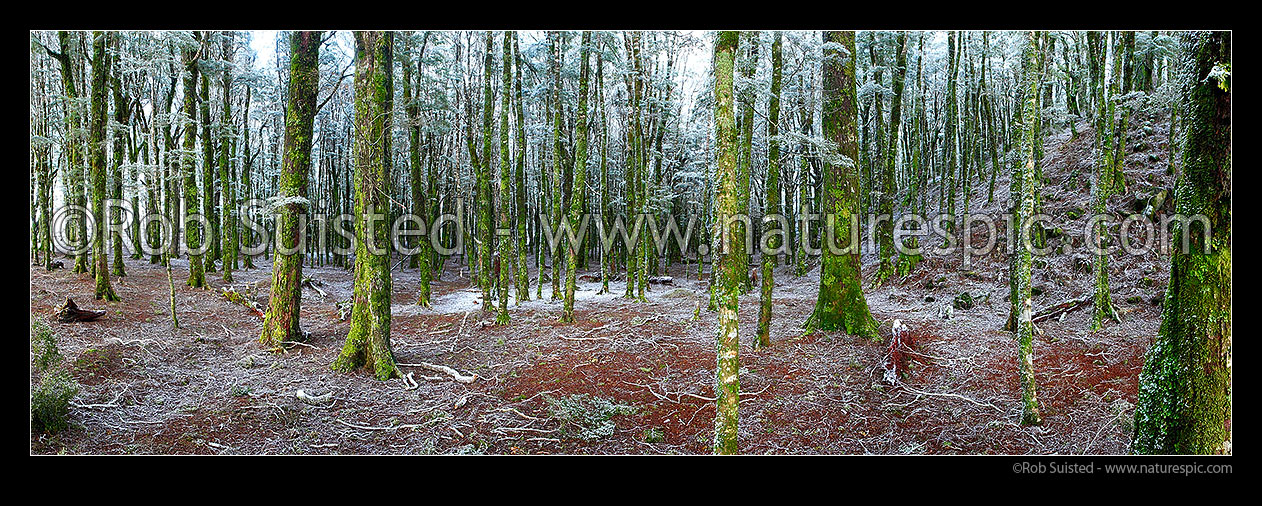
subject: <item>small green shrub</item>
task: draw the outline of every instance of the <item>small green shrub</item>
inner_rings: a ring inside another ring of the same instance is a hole
[[[31,330],[31,346],[35,359],[36,370],[42,372],[60,363],[63,358],[58,348],[56,336],[48,325],[39,319],[33,319]]]
[[[593,441],[612,435],[616,426],[611,417],[615,415],[630,415],[636,413],[636,408],[632,406],[617,404],[605,399],[584,394],[576,394],[560,399],[547,398],[550,415],[563,423],[562,434],[587,441]]]
[[[57,433],[67,428],[70,401],[78,392],[78,384],[62,365],[63,357],[58,348],[56,335],[48,325],[39,319],[32,319],[31,338],[32,351],[35,356],[36,370],[42,374],[40,381],[31,392],[31,422],[34,429],[50,433]]]
[[[78,392],[78,385],[64,368],[46,373],[31,394],[31,413],[32,425],[36,430],[40,430],[50,433],[57,433],[68,427],[69,402]]]

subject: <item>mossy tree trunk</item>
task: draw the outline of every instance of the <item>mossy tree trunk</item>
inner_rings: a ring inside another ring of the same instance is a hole
[[[189,272],[187,285],[196,288],[206,288],[205,272],[200,251],[202,236],[206,231],[202,226],[188,226],[185,219],[188,213],[195,213],[199,206],[196,182],[196,143],[197,137],[195,120],[196,116],[197,98],[196,93],[199,70],[198,66],[199,48],[195,46],[186,46],[182,52],[182,63],[184,67],[184,96],[183,115],[185,119],[183,145],[173,165],[173,171],[182,174],[182,180],[184,199],[184,214],[179,214],[185,238],[185,244],[189,251]]]
[[[946,113],[944,143],[944,150],[946,177],[945,191],[947,194],[946,211],[950,219],[946,224],[948,233],[956,234],[956,175],[957,165],[956,133],[958,126],[957,86],[958,52],[958,40],[957,33],[953,31],[949,33],[948,46]]]
[[[32,121],[36,132],[42,142],[32,142],[32,150],[35,160],[37,190],[36,195],[36,205],[39,215],[37,229],[39,248],[38,255],[42,264],[47,271],[52,269],[54,250],[52,243],[52,228],[50,224],[52,217],[52,187],[55,172],[52,163],[52,144],[49,123],[51,118],[43,60],[41,60],[41,70],[37,75],[39,93],[37,97],[40,116]]]
[[[736,250],[738,237],[734,227],[726,221],[739,211],[739,172],[737,161],[737,130],[734,124],[733,99],[733,76],[734,58],[738,43],[738,31],[719,32],[715,45],[713,65],[714,73],[715,120],[717,144],[718,184],[716,217],[721,239],[718,245],[718,281],[713,294],[718,311],[716,387],[716,409],[714,449],[716,454],[737,454],[739,378],[738,299],[741,288],[741,274],[746,268],[740,264],[741,257]]]
[[[423,58],[430,34],[426,31],[417,59],[415,70],[407,57],[401,59],[404,71],[403,94],[405,101],[405,112],[408,120],[410,185],[413,214],[422,218],[427,226],[433,226],[428,211],[426,190],[427,180],[420,151],[421,143],[421,123],[419,103],[421,90],[420,85],[423,69]],[[429,235],[419,236],[416,245],[421,251],[410,256],[409,266],[418,269],[418,285],[417,306],[430,307],[432,273],[431,260],[433,256],[433,249]],[[417,82],[414,88],[412,78],[415,71]]]
[[[499,278],[498,287],[499,305],[496,318],[496,324],[508,324],[510,320],[507,309],[510,285],[514,282],[511,272],[517,265],[517,253],[513,236],[510,215],[513,204],[511,180],[512,164],[510,153],[510,142],[509,115],[511,114],[512,56],[511,36],[505,31],[502,43],[502,78],[500,124],[500,166],[498,182],[498,194],[500,198],[500,204],[497,208],[497,229],[496,236]]]
[[[909,191],[907,203],[912,210],[922,216],[925,212],[925,196],[929,191],[927,186],[930,151],[926,149],[924,141],[927,112],[925,105],[926,90],[924,84],[924,47],[925,33],[918,36],[916,92],[913,97],[912,115],[909,119],[909,141],[912,152],[912,171],[911,178],[914,191]],[[911,273],[924,257],[919,251],[920,243],[918,235],[911,235],[903,240],[904,249],[899,254],[896,269],[897,276],[905,276]],[[907,224],[915,230],[919,230],[920,225],[914,222]],[[992,178],[991,192],[993,197],[993,176]]]
[[[561,322],[574,322],[573,311],[577,268],[578,264],[577,254],[582,245],[584,235],[576,233],[580,230],[580,222],[585,206],[586,182],[586,170],[588,151],[588,119],[587,110],[588,102],[587,93],[589,82],[589,70],[588,66],[591,38],[591,31],[584,31],[581,36],[580,57],[581,61],[579,87],[579,96],[577,116],[575,158],[575,168],[572,180],[571,199],[569,205],[569,224],[571,229],[575,231],[576,244],[568,244],[566,249],[567,257],[566,285]]]
[[[244,102],[244,109],[242,129],[243,133],[242,145],[244,149],[243,162],[241,173],[241,183],[242,193],[240,201],[248,200],[253,198],[254,189],[251,183],[254,155],[252,151],[250,139],[250,108],[252,88],[247,84]],[[254,232],[252,228],[245,227],[240,233],[240,243],[250,245],[254,244]],[[253,254],[246,254],[242,260],[242,269],[253,269]]]
[[[768,116],[768,166],[765,184],[766,195],[764,216],[782,216],[781,204],[779,123],[780,111],[780,98],[782,75],[782,33],[777,31],[774,35],[771,50],[772,74]],[[772,220],[765,220],[765,233],[769,235],[767,245],[768,251],[763,252],[761,262],[762,271],[759,320],[755,348],[771,346],[769,329],[770,325],[772,300],[774,285],[774,269],[777,258],[783,248],[783,231],[779,227],[779,222]]]
[[[80,64],[81,59],[78,48],[78,32],[58,31],[60,52],[46,51],[59,62],[62,83],[66,101],[64,117],[65,123],[65,148],[66,170],[63,178],[65,203],[84,208],[86,203],[83,192],[79,191],[82,184],[84,165],[82,116],[78,102],[80,95],[75,70]],[[68,227],[70,235],[81,241],[87,237],[86,220],[81,218],[72,218]],[[75,257],[73,272],[84,273],[89,271],[88,250],[82,247]]]
[[[205,272],[215,272],[219,252],[218,243],[219,226],[215,203],[216,173],[215,154],[215,140],[212,134],[213,121],[211,116],[209,71],[202,71],[201,75],[200,100],[199,99],[200,111],[202,166],[201,176],[202,190],[202,213],[205,219],[205,227],[202,244],[207,247],[207,255],[204,260]],[[202,59],[208,59],[210,48],[210,32],[205,30],[202,34]]]
[[[870,313],[861,285],[858,236],[853,231],[858,225],[854,212],[857,205],[859,168],[856,162],[859,156],[855,70],[855,53],[854,31],[831,31],[824,33],[825,46],[823,72],[823,134],[825,139],[835,145],[836,151],[825,156],[821,210],[824,222],[820,283],[815,309],[803,327],[809,330],[843,330],[850,335],[879,340],[876,321]]]
[[[238,240],[235,209],[235,180],[232,176],[231,141],[233,137],[233,125],[231,104],[232,70],[234,51],[234,41],[233,32],[227,31],[222,34],[222,57],[225,63],[221,76],[222,96],[222,106],[220,124],[219,163],[219,179],[222,185],[221,192],[220,254],[222,263],[222,279],[229,283],[233,281],[232,272],[236,258]]]
[[[492,84],[494,77],[494,53],[493,34],[487,30],[484,34],[482,125],[481,137],[482,141],[481,163],[476,165],[476,207],[479,270],[478,274],[483,293],[482,310],[489,313],[495,311],[495,293],[493,289],[497,282],[491,275],[496,268],[493,218],[494,214],[494,196],[491,190],[491,182],[493,162],[493,118],[495,107],[493,99]]]
[[[609,196],[610,188],[608,182],[608,124],[604,100],[603,43],[604,39],[602,35],[601,40],[602,50],[597,51],[596,70],[596,100],[600,113],[601,142],[600,146],[599,179],[600,191],[599,212],[600,222],[606,231],[610,229],[611,223],[609,216]],[[611,251],[606,251],[602,246],[600,260],[600,273],[602,286],[600,293],[610,293],[609,278],[613,269]]]
[[[533,221],[530,216],[526,201],[526,185],[525,170],[527,141],[525,131],[524,100],[521,71],[522,63],[517,33],[511,31],[512,59],[515,64],[513,68],[514,76],[513,85],[514,99],[514,112],[516,121],[515,152],[514,197],[515,201],[517,254],[516,277],[515,283],[516,287],[517,304],[530,300],[528,269],[528,257],[526,245],[527,235],[527,224]]]
[[[126,153],[127,141],[125,136],[130,122],[130,105],[121,82],[118,59],[110,58],[112,76],[108,77],[113,94],[114,119],[118,126],[111,128],[112,136],[113,158],[110,170],[109,198],[121,203],[123,195],[123,164]],[[121,278],[126,276],[123,260],[123,238],[116,228],[123,225],[123,215],[120,206],[112,206],[109,219],[112,227],[109,237],[112,255],[111,273]],[[118,34],[112,32],[113,44],[121,53],[121,40]],[[133,216],[139,213],[133,200]],[[138,230],[133,229],[132,235],[135,239],[139,234]],[[132,162],[134,167],[135,157],[133,153]]]
[[[110,301],[120,300],[114,291],[110,282],[107,246],[108,236],[108,217],[104,207],[104,201],[107,197],[106,178],[106,156],[105,149],[107,125],[108,80],[110,65],[107,45],[111,45],[115,36],[101,31],[93,32],[93,63],[89,132],[89,158],[92,193],[92,215],[96,230],[89,234],[92,239],[95,268],[95,298]]]
[[[266,346],[279,347],[282,342],[303,341],[300,325],[301,290],[302,271],[305,258],[304,248],[300,247],[304,221],[300,219],[308,207],[307,195],[314,121],[319,80],[319,48],[323,33],[318,31],[295,31],[290,34],[289,104],[286,108],[284,150],[278,197],[285,203],[278,208],[276,241],[269,301],[260,340]]]
[[[1175,213],[1190,217],[1200,215],[1206,219],[1175,224],[1169,286],[1165,294],[1161,327],[1145,358],[1144,368],[1140,375],[1132,452],[1143,454],[1197,454],[1220,453],[1229,448],[1231,411],[1231,137],[1231,95],[1230,91],[1231,31],[1186,33],[1181,41],[1185,80],[1182,91],[1183,131],[1182,170],[1175,192]],[[1188,241],[1189,247],[1183,250],[1183,241]]]
[[[1026,32],[1026,46],[1023,51],[1021,89],[1023,104],[1021,131],[1021,145],[1023,160],[1012,177],[1011,194],[1014,210],[1015,242],[1015,250],[1011,257],[1012,312],[1015,316],[1014,337],[1018,345],[1018,369],[1021,388],[1022,425],[1037,425],[1042,423],[1037,399],[1032,348],[1033,334],[1031,284],[1031,259],[1032,237],[1027,221],[1034,211],[1034,199],[1033,192],[1036,157],[1037,130],[1040,82],[1039,75],[1041,53],[1036,32]]]
[[[742,136],[739,155],[738,174],[739,178],[738,187],[740,194],[737,201],[737,215],[748,216],[749,208],[753,151],[753,140],[756,97],[754,80],[758,64],[760,37],[759,31],[745,31],[740,34],[743,41],[744,57],[740,59],[740,71],[743,83],[739,91],[741,107],[741,118],[739,127]],[[753,288],[749,272],[750,250],[743,246],[747,239],[754,231],[742,225],[738,232],[739,245],[743,245],[737,253],[742,257],[744,267],[741,274],[741,293],[750,292]]]
[[[1114,104],[1116,88],[1105,83],[1105,65],[1108,44],[1100,32],[1093,31],[1087,33],[1089,53],[1089,72],[1096,105],[1095,124],[1096,137],[1095,147],[1098,154],[1091,179],[1092,213],[1097,218],[1105,215],[1107,199],[1111,194],[1116,152],[1114,148]],[[1094,246],[1097,250],[1093,262],[1094,283],[1093,292],[1093,310],[1091,324],[1091,330],[1099,330],[1105,318],[1118,319],[1117,313],[1111,299],[1108,281],[1108,257],[1105,250],[1108,244],[1107,228],[1101,220],[1093,223]],[[1114,72],[1114,84],[1120,74]]]
[[[362,367],[372,371],[375,378],[384,381],[396,375],[397,369],[390,343],[391,295],[389,224],[383,218],[387,215],[391,190],[391,138],[393,98],[393,32],[355,32],[356,47],[355,80],[355,137],[356,247],[354,277],[354,295],[350,329],[341,353],[332,365],[334,370],[349,371]]]
[[[879,214],[888,216],[888,220],[880,222],[878,232],[880,263],[877,274],[877,285],[881,284],[895,274],[896,268],[895,248],[893,241],[893,231],[896,159],[899,143],[899,133],[901,117],[901,107],[906,69],[906,32],[898,32],[896,66],[891,73],[893,84],[893,95],[890,116],[888,142],[883,158],[882,187],[878,203]]]
[[[561,220],[563,215],[563,198],[562,161],[563,156],[562,137],[563,113],[560,102],[561,90],[561,68],[564,51],[561,32],[548,32],[549,72],[552,79],[549,102],[553,121],[552,129],[553,145],[551,167],[551,221],[554,234],[559,234],[559,246],[551,250],[551,285],[552,289],[550,300],[554,301],[561,298],[560,279],[561,248],[565,246],[565,238],[560,229]]]

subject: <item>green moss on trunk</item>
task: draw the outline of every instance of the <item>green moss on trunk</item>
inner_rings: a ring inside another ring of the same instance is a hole
[[[355,120],[357,124],[355,140],[356,238],[353,305],[350,329],[341,353],[332,365],[334,370],[348,371],[363,367],[371,371],[374,377],[384,381],[396,375],[397,371],[390,343],[391,301],[392,282],[389,270],[389,225],[383,218],[388,212],[388,197],[391,193],[391,136],[393,96],[393,32],[356,32]]]
[[[316,111],[317,90],[319,85],[319,47],[323,32],[295,31],[290,36],[290,79],[289,102],[286,112],[285,148],[278,197],[289,202],[278,208],[277,247],[274,251],[272,279],[269,302],[260,339],[265,346],[276,347],[287,341],[301,341],[303,337],[300,327],[301,281],[305,254],[299,242],[306,222],[299,217],[305,213],[313,134],[313,122]]]
[[[742,271],[746,268],[740,262],[742,258],[734,249],[738,237],[727,219],[738,211],[739,186],[737,160],[737,130],[734,125],[733,106],[733,70],[738,32],[719,32],[714,51],[714,90],[719,184],[716,199],[719,233],[726,237],[727,247],[716,250],[718,279],[713,296],[718,312],[718,327],[716,337],[716,409],[714,451],[718,454],[735,454],[738,450],[739,351],[737,310]]]
[[[861,287],[857,235],[852,229],[859,226],[852,214],[857,205],[858,167],[855,162],[858,158],[857,104],[854,65],[855,46],[853,32],[824,32],[825,43],[835,43],[826,47],[823,71],[824,94],[823,115],[823,136],[837,146],[837,153],[829,157],[824,166],[822,211],[825,215],[819,289],[815,309],[804,326],[808,330],[843,330],[850,335],[879,340],[876,321],[871,315]]]
[[[1230,77],[1216,77],[1211,74],[1231,64],[1231,32],[1201,32],[1185,34],[1182,41],[1182,58],[1187,81],[1183,83],[1182,105],[1185,136],[1182,157],[1183,170],[1175,191],[1175,213],[1186,216],[1203,215],[1209,222],[1193,221],[1174,226],[1174,252],[1171,259],[1170,282],[1166,292],[1160,330],[1147,354],[1139,382],[1132,451],[1142,454],[1206,454],[1223,452],[1230,439],[1231,391],[1231,110]],[[1190,247],[1183,251],[1182,241],[1188,240]]]

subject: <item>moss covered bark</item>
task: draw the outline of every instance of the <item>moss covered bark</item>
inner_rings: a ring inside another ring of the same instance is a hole
[[[749,208],[753,151],[754,116],[756,99],[754,79],[758,65],[760,37],[759,31],[744,31],[741,35],[744,57],[739,59],[742,84],[739,88],[739,98],[741,113],[739,128],[741,137],[738,159],[738,189],[740,193],[737,202],[737,215],[748,216]],[[751,252],[742,246],[737,253],[743,260],[745,267],[740,275],[742,292],[747,292],[753,289],[748,267]],[[738,241],[734,244],[745,245],[746,239],[753,231],[742,225],[737,231]]]
[[[113,157],[110,170],[109,185],[110,198],[120,202],[123,196],[123,173],[122,168],[127,146],[126,131],[130,115],[130,106],[119,76],[119,65],[117,57],[110,60],[112,74],[109,79],[113,93],[114,120],[117,124],[112,130]],[[113,206],[110,212],[111,231],[109,236],[112,256],[111,271],[114,276],[122,277],[126,276],[123,260],[123,238],[116,228],[123,224],[123,213],[119,206]],[[118,33],[111,33],[111,45],[117,48],[120,44]],[[133,199],[133,216],[138,215],[137,201]],[[133,228],[132,236],[134,241],[139,235],[138,229]],[[134,168],[135,156],[133,150],[132,163]],[[137,246],[139,242],[134,242],[132,246]]]
[[[221,183],[221,214],[219,251],[222,264],[222,279],[226,282],[233,282],[232,272],[236,260],[238,240],[235,209],[235,180],[232,176],[232,155],[231,142],[233,135],[233,124],[231,104],[232,77],[231,64],[221,71],[222,100],[220,127],[219,160],[219,179]],[[222,43],[222,58],[229,64],[233,61],[234,50],[233,33],[229,31],[223,34]]]
[[[356,32],[355,119],[357,127],[355,132],[356,249],[354,275],[354,294],[350,330],[340,354],[332,366],[334,370],[349,371],[363,367],[371,371],[374,377],[384,381],[396,375],[397,369],[390,344],[391,292],[392,281],[389,270],[389,225],[383,218],[388,212],[388,197],[391,193],[391,136],[393,96],[393,32]]]
[[[876,321],[870,313],[861,285],[858,234],[852,231],[859,225],[854,213],[857,204],[858,184],[858,139],[854,31],[824,32],[825,47],[823,71],[823,136],[836,146],[836,151],[825,158],[821,210],[824,215],[824,228],[819,290],[815,309],[804,326],[807,330],[843,330],[850,335],[879,340]]]
[[[51,56],[59,62],[62,86],[66,101],[64,116],[65,131],[64,135],[65,141],[66,176],[62,178],[66,203],[84,208],[87,203],[81,188],[83,184],[84,164],[82,118],[80,107],[77,103],[80,95],[76,77],[76,69],[81,63],[82,58],[78,49],[78,32],[58,31],[58,37],[60,52],[48,51]],[[86,220],[76,217],[72,217],[69,224],[69,235],[80,241],[87,237]],[[84,249],[75,256],[73,272],[82,273],[89,271],[88,251]]]
[[[582,214],[585,207],[586,182],[586,171],[588,152],[588,99],[589,71],[588,67],[591,39],[591,31],[583,31],[581,38],[580,57],[581,63],[576,133],[575,163],[568,217],[570,228],[576,232],[577,244],[568,244],[566,249],[567,257],[566,283],[562,317],[562,322],[574,322],[573,314],[576,278],[578,263],[578,250],[582,247],[583,235],[578,235]]]
[[[499,263],[498,309],[496,319],[496,324],[508,324],[510,319],[507,309],[509,294],[509,288],[513,283],[511,272],[517,265],[515,244],[511,229],[510,212],[512,208],[511,173],[509,116],[511,107],[511,91],[512,64],[511,41],[509,34],[505,32],[503,36],[501,105],[500,116],[500,168],[498,182],[498,193],[502,201],[497,208],[497,229],[510,232],[502,235],[497,231],[497,252]]]
[[[737,454],[739,383],[739,348],[737,310],[742,271],[746,268],[740,262],[742,258],[736,250],[738,235],[727,219],[739,211],[739,170],[737,166],[737,130],[734,124],[733,103],[733,67],[739,32],[725,31],[718,34],[713,57],[715,110],[719,184],[716,199],[716,211],[720,234],[726,238],[726,247],[719,243],[717,272],[718,276],[714,297],[718,313],[718,327],[716,339],[717,366],[716,371],[716,409],[714,450],[718,454]]]
[[[290,34],[289,102],[286,111],[284,150],[278,197],[287,203],[277,209],[277,248],[275,248],[269,302],[260,339],[265,346],[276,347],[287,341],[301,341],[303,336],[300,327],[301,283],[305,249],[299,246],[305,220],[299,220],[306,208],[314,120],[319,79],[319,49],[322,32],[296,31]]]
[[[772,74],[768,116],[768,168],[765,183],[766,198],[764,216],[782,216],[780,177],[780,150],[778,125],[780,114],[780,96],[782,76],[782,33],[775,32],[771,48]],[[783,248],[783,230],[779,230],[779,223],[774,221],[765,221],[765,232],[769,235],[767,243],[768,251],[763,252],[761,263],[762,278],[761,283],[759,320],[755,348],[767,347],[771,344],[769,332],[774,281],[774,269],[777,258]]]
[[[207,248],[207,254],[204,260],[205,272],[216,272],[215,262],[218,258],[219,246],[218,241],[219,225],[215,205],[216,168],[215,163],[215,140],[212,134],[213,121],[211,114],[209,89],[210,85],[208,71],[201,72],[200,101],[201,150],[202,154],[202,194],[201,199],[205,228],[202,242]],[[203,41],[201,54],[204,60],[210,50],[210,32],[202,32]]]
[[[901,107],[906,69],[906,32],[899,32],[897,39],[898,52],[896,58],[896,67],[892,70],[893,96],[890,115],[888,143],[883,154],[882,189],[878,203],[878,213],[890,218],[880,222],[878,228],[879,255],[880,261],[875,281],[878,285],[893,276],[896,270],[896,261],[893,234],[893,223],[895,186],[896,156],[899,145],[899,133],[901,118]]]
[[[530,300],[528,269],[528,257],[526,244],[527,234],[527,225],[530,221],[526,200],[526,180],[525,176],[526,146],[525,122],[521,70],[522,63],[516,31],[509,32],[511,40],[514,78],[513,82],[515,123],[516,133],[514,138],[515,158],[513,195],[514,199],[516,252],[515,281],[517,304]]]
[[[1095,147],[1098,155],[1091,179],[1092,213],[1096,217],[1105,215],[1107,199],[1112,193],[1113,179],[1112,173],[1116,164],[1114,109],[1120,67],[1115,69],[1111,85],[1106,85],[1104,71],[1108,41],[1103,40],[1102,32],[1089,32],[1087,36],[1090,55],[1089,72],[1096,105],[1095,124]],[[1117,313],[1111,300],[1108,279],[1108,257],[1105,250],[1108,244],[1107,231],[1104,222],[1098,221],[1093,224],[1094,245],[1097,250],[1093,260],[1093,275],[1095,280],[1093,288],[1093,306],[1091,330],[1099,330],[1106,318],[1117,319]]]
[[[563,196],[562,163],[563,154],[562,137],[563,113],[560,102],[561,88],[561,63],[564,53],[561,32],[548,32],[549,50],[549,72],[552,79],[549,102],[551,111],[552,125],[551,196],[551,223],[554,234],[560,234],[560,225],[563,214]],[[550,300],[554,301],[562,298],[560,280],[561,249],[566,245],[564,234],[561,234],[559,241],[560,246],[551,250],[551,291]]]
[[[1024,159],[1014,173],[1011,188],[1011,199],[1013,203],[1016,229],[1010,233],[1017,233],[1015,248],[1010,260],[1011,264],[1012,312],[1015,316],[1014,336],[1018,346],[1018,372],[1021,389],[1022,425],[1037,425],[1042,423],[1037,399],[1032,348],[1033,334],[1031,284],[1031,238],[1027,221],[1034,211],[1033,181],[1036,161],[1037,125],[1040,83],[1039,76],[1041,53],[1036,32],[1027,32],[1026,37],[1026,46],[1023,51],[1021,91],[1022,96],[1021,152]]]
[[[101,31],[93,32],[93,64],[89,132],[89,159],[92,195],[92,214],[97,230],[90,234],[93,243],[95,282],[94,298],[112,301],[120,300],[110,284],[107,246],[108,238],[108,217],[104,207],[104,201],[107,197],[106,178],[106,159],[105,146],[106,140],[108,75],[110,67],[107,45],[112,37]]]
[[[196,93],[199,72],[198,65],[199,48],[190,45],[182,49],[182,63],[184,67],[184,94],[183,115],[187,122],[183,125],[184,135],[182,148],[174,158],[173,171],[182,174],[184,213],[196,212],[199,206],[196,182],[196,142],[197,138],[195,121],[197,100]],[[196,288],[206,288],[206,283],[200,248],[204,228],[185,223],[186,214],[181,216],[181,226],[184,230],[185,244],[189,251],[189,270],[187,285]]]
[[[1146,355],[1144,369],[1140,375],[1132,451],[1142,454],[1203,454],[1223,452],[1230,439],[1231,399],[1231,102],[1230,84],[1231,32],[1202,32],[1185,34],[1182,43],[1183,84],[1182,99],[1184,138],[1181,173],[1175,192],[1176,213],[1186,216],[1203,215],[1208,223],[1199,220],[1175,225],[1170,281],[1165,296],[1160,331]],[[1189,248],[1182,249],[1182,241],[1188,240]]]
[[[495,293],[493,289],[498,283],[492,276],[496,267],[493,223],[494,209],[494,196],[491,190],[491,182],[493,162],[493,121],[495,106],[493,99],[492,84],[494,77],[494,48],[492,31],[485,31],[484,36],[482,123],[481,137],[482,147],[481,163],[476,165],[476,187],[477,197],[475,201],[477,225],[478,278],[483,292],[482,310],[489,313],[495,311]]]

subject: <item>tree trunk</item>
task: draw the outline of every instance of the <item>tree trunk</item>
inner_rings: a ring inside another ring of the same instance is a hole
[[[220,126],[221,131],[219,150],[219,179],[222,185],[221,194],[221,209],[222,217],[219,229],[220,237],[220,251],[222,263],[223,282],[232,282],[232,271],[236,256],[237,233],[235,217],[235,180],[231,176],[231,152],[229,140],[232,136],[231,85],[232,78],[231,67],[234,53],[233,42],[233,32],[228,31],[223,34],[222,48],[224,61],[228,63],[222,71],[222,106]]]
[[[719,279],[714,292],[718,313],[716,383],[715,454],[737,454],[739,383],[738,298],[741,288],[741,277],[746,268],[739,263],[742,257],[736,251],[738,236],[728,220],[739,211],[739,170],[737,166],[737,130],[734,125],[733,102],[733,77],[734,57],[738,42],[738,32],[727,31],[718,33],[714,56],[714,87],[718,167],[717,219],[722,240],[717,245]]]
[[[879,340],[876,321],[870,313],[861,286],[859,242],[856,231],[859,224],[853,214],[856,207],[859,167],[855,164],[859,157],[855,72],[855,55],[854,32],[841,32],[825,32],[825,42],[841,46],[847,53],[834,47],[826,48],[823,69],[823,136],[837,146],[838,151],[826,157],[824,166],[822,211],[824,224],[820,282],[816,307],[804,326],[808,330],[843,330],[850,335]]]
[[[373,372],[374,377],[383,381],[397,375],[397,369],[390,343],[391,295],[389,224],[379,218],[388,212],[388,197],[391,193],[391,138],[393,99],[393,32],[355,32],[356,46],[355,82],[356,160],[356,247],[354,281],[354,298],[350,329],[341,353],[332,366],[334,370],[348,371],[363,367]]]
[[[587,92],[589,81],[589,70],[588,66],[591,38],[591,31],[583,31],[581,38],[581,65],[579,87],[579,99],[577,117],[577,134],[575,153],[575,168],[572,180],[571,198],[569,206],[569,221],[570,229],[575,231],[576,244],[567,244],[567,263],[565,297],[563,305],[562,322],[574,322],[573,312],[576,275],[578,265],[577,252],[582,246],[584,234],[579,234],[581,216],[585,207],[586,179],[588,123],[587,112],[588,101]]]
[[[300,217],[309,205],[307,194],[314,120],[319,82],[319,48],[323,32],[295,31],[290,35],[290,50],[291,54],[289,102],[286,111],[285,147],[278,197],[285,203],[278,208],[276,238],[279,247],[275,250],[269,301],[260,340],[265,347],[276,348],[283,342],[303,341],[300,320],[302,272],[305,254],[302,247],[303,221]]]
[[[1231,396],[1231,108],[1230,75],[1222,75],[1231,63],[1231,32],[1197,32],[1183,35],[1182,45],[1185,68],[1189,71],[1182,93],[1185,148],[1182,153],[1182,172],[1176,188],[1175,206],[1177,215],[1204,217],[1176,224],[1174,230],[1175,244],[1159,333],[1146,355],[1144,369],[1140,375],[1132,452],[1143,454],[1203,454],[1230,451]]]
[[[111,286],[107,252],[108,234],[108,216],[104,206],[106,195],[106,157],[105,148],[107,124],[107,92],[110,64],[108,58],[107,45],[111,44],[114,36],[98,31],[93,33],[93,72],[91,98],[91,114],[89,127],[90,173],[93,198],[92,203],[93,222],[96,229],[89,234],[92,239],[95,268],[95,298],[110,301],[120,300]]]
[[[197,99],[196,92],[198,77],[198,50],[194,47],[184,47],[182,63],[185,71],[184,86],[184,115],[188,122],[184,126],[184,135],[183,148],[174,159],[179,160],[173,164],[173,171],[183,174],[184,213],[195,213],[199,206],[196,184],[196,159],[195,151],[197,134],[193,120],[196,116]],[[189,272],[187,285],[194,288],[206,288],[205,273],[202,261],[202,233],[207,231],[201,224],[190,227],[185,222],[186,215],[182,213],[176,212],[184,232],[189,258]]]
[[[499,306],[496,318],[496,324],[508,324],[510,320],[507,309],[509,294],[509,287],[515,283],[510,271],[518,265],[516,246],[512,233],[510,214],[513,204],[511,187],[512,164],[510,154],[510,139],[509,118],[511,106],[512,64],[511,37],[505,31],[502,44],[502,78],[500,124],[500,168],[498,182],[498,192],[501,202],[497,208],[497,253],[499,268]],[[498,230],[509,232],[501,235]]]
[[[906,32],[900,32],[897,37],[898,52],[896,59],[896,68],[892,69],[893,89],[894,94],[892,101],[889,126],[888,143],[883,158],[882,187],[879,203],[879,214],[889,217],[879,225],[878,233],[880,256],[880,264],[877,275],[877,284],[880,284],[895,274],[896,262],[893,233],[896,156],[898,148],[902,100],[906,67]]]
[[[1011,257],[1012,311],[1015,315],[1014,336],[1018,344],[1018,367],[1022,396],[1022,425],[1038,425],[1042,422],[1037,400],[1032,348],[1033,332],[1031,288],[1031,238],[1027,220],[1033,214],[1034,206],[1033,192],[1036,151],[1040,81],[1039,76],[1041,53],[1036,32],[1027,32],[1022,64],[1022,90],[1023,95],[1022,132],[1022,152],[1024,160],[1012,177],[1011,197],[1014,207],[1014,221],[1016,237],[1015,251]]]
[[[771,92],[768,116],[768,167],[765,184],[766,199],[764,213],[765,232],[770,236],[767,245],[768,249],[762,252],[761,265],[762,272],[759,320],[755,349],[771,346],[769,331],[774,281],[774,269],[778,255],[782,252],[784,231],[775,219],[768,220],[767,217],[782,218],[780,178],[780,152],[778,123],[780,114],[780,97],[782,74],[782,33],[775,32],[771,48],[772,71]]]

